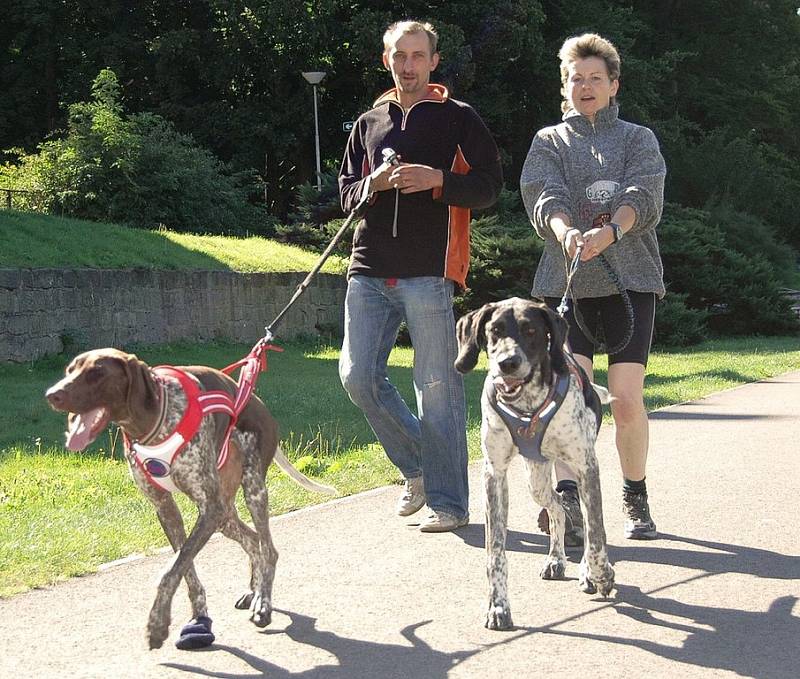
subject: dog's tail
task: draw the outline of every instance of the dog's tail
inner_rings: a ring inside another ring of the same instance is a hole
[[[285,472],[292,480],[302,487],[310,491],[315,492],[333,495],[338,495],[338,491],[334,488],[330,486],[316,482],[307,477],[295,468],[282,452],[280,445],[278,445],[275,452],[274,459],[279,468]]]
[[[594,390],[598,396],[601,403],[605,405],[610,404],[615,399],[608,390],[604,387],[600,385],[596,384],[592,382],[591,385]]]

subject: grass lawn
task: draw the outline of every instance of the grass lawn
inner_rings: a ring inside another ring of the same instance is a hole
[[[0,267],[44,268],[142,268],[168,270],[233,270],[243,272],[269,272],[310,271],[317,259],[318,254],[256,236],[245,238],[177,233],[165,230],[151,231],[39,214],[0,210]],[[321,270],[328,273],[345,273],[347,264],[345,259],[333,255]]]
[[[49,410],[43,398],[45,388],[59,377],[68,358],[54,357],[31,364],[0,366],[0,381],[4,386],[0,400],[0,597],[95,570],[100,564],[134,553],[149,553],[167,544],[150,506],[132,485],[113,430],[83,454],[71,454],[62,449],[64,417]],[[399,481],[398,473],[386,459],[359,411],[349,402],[339,383],[337,372],[338,350],[312,343],[292,343],[281,353],[269,353],[269,371],[261,376],[258,391],[281,424],[283,445],[290,458],[306,473],[338,488],[342,496]],[[648,371],[645,394],[648,410],[701,397],[706,394],[800,368],[800,351],[796,337],[711,341],[687,350],[654,353]],[[228,365],[248,351],[247,345],[177,345],[140,348],[136,353],[149,363]],[[271,469],[269,481],[272,512],[278,514],[327,499],[298,488],[281,473]],[[472,460],[479,456],[479,396],[486,365],[483,361],[466,379],[468,399],[468,438]],[[400,347],[392,353],[390,374],[408,401],[414,398],[411,382],[411,351]],[[601,356],[597,363],[596,380],[604,384],[607,371]],[[193,520],[193,508],[179,496],[189,522]]]

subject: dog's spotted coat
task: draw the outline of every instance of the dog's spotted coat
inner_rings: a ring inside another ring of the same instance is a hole
[[[550,525],[550,549],[539,575],[544,579],[564,578],[566,564],[564,545],[565,514],[552,485],[552,467],[555,460],[563,461],[576,475],[585,518],[585,547],[580,566],[579,583],[583,592],[608,595],[614,587],[614,571],[608,560],[598,468],[594,445],[599,425],[599,404],[597,395],[584,374],[584,388],[573,375],[563,403],[550,422],[542,442],[541,450],[545,460],[523,458],[528,474],[528,485],[535,501],[548,510]],[[564,354],[565,322],[545,305],[517,298],[489,304],[461,318],[458,323],[459,355],[455,364],[459,371],[466,372],[475,367],[481,349],[487,349],[489,364],[486,380],[496,389],[498,399],[523,412],[533,412],[542,404],[553,381],[567,370]],[[490,587],[489,602],[485,623],[489,629],[507,629],[513,625],[507,589],[508,570],[505,550],[508,508],[507,468],[518,450],[505,423],[491,405],[484,388],[481,404],[482,416],[481,437],[484,462],[487,568]]]
[[[265,481],[267,468],[273,459],[291,478],[308,489],[333,494],[336,490],[311,481],[294,469],[279,449],[277,425],[262,401],[254,394],[242,411],[231,434],[228,459],[221,469],[217,469],[218,452],[229,422],[228,414],[214,413],[204,417],[197,432],[174,460],[170,472],[175,485],[198,506],[198,520],[187,538],[180,510],[172,495],[150,483],[129,449],[126,453],[131,473],[138,488],[154,504],[160,524],[177,555],[159,580],[156,597],[149,614],[146,635],[150,648],[159,648],[168,635],[172,599],[182,578],[186,581],[194,620],[208,617],[206,594],[193,565],[194,557],[217,530],[240,543],[250,559],[251,576],[248,590],[237,600],[235,607],[250,610],[252,623],[262,628],[271,622],[271,594],[278,555],[269,530],[268,495]],[[98,349],[77,356],[66,369],[66,377],[48,390],[47,397],[53,409],[69,412],[68,448],[83,449],[113,421],[134,441],[146,436],[153,443],[163,440],[177,427],[187,406],[187,398],[177,378],[155,378],[149,367],[135,356],[113,349]],[[235,395],[236,383],[226,375],[211,368],[194,366],[181,369],[197,378],[203,390],[223,390]],[[245,501],[253,519],[254,531],[238,517],[234,502],[237,487],[242,486]],[[160,412],[159,403],[166,397],[167,409],[162,425],[154,432]]]

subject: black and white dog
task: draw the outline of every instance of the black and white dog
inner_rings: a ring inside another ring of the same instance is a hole
[[[481,436],[484,459],[487,571],[490,583],[490,599],[485,625],[491,629],[507,629],[513,625],[507,591],[507,562],[505,552],[508,506],[507,468],[516,454],[522,454],[529,475],[528,484],[535,501],[548,510],[550,526],[550,550],[539,575],[544,579],[564,578],[566,562],[564,547],[565,515],[552,484],[553,461],[562,461],[575,472],[585,516],[585,546],[580,568],[580,587],[585,593],[608,595],[614,587],[614,571],[608,559],[597,461],[594,446],[600,423],[602,402],[611,401],[607,390],[591,384],[585,373],[564,348],[566,322],[545,305],[519,297],[487,305],[462,317],[457,324],[459,353],[455,368],[464,374],[475,367],[481,349],[487,349],[489,364],[481,401],[482,419]]]

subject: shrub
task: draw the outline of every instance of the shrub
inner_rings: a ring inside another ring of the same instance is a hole
[[[723,335],[759,334],[764,335],[784,334],[798,331],[798,325],[788,302],[781,294],[773,264],[758,251],[738,252],[732,245],[720,224],[716,223],[708,212],[668,204],[660,228],[661,252],[665,270],[665,281],[669,290],[682,295],[681,299],[688,308],[708,313],[709,328]]]
[[[656,311],[653,345],[663,347],[669,347],[686,346],[698,343],[707,338],[708,331],[706,325],[708,312],[687,307],[686,302],[687,295],[668,291],[664,298],[657,304]]]
[[[480,217],[472,221],[471,229],[471,265],[468,289],[456,299],[456,309],[459,314],[478,308],[488,302],[515,296],[529,297],[534,273],[543,249],[543,242],[535,233],[527,217],[519,213],[508,213],[501,216],[496,215]]]
[[[330,169],[324,169],[321,174],[321,191],[317,190],[316,183],[305,182],[296,188],[295,195],[295,203],[296,211],[289,216],[289,222],[301,222],[321,225],[333,219],[341,217],[342,213],[339,194],[338,179],[338,171]]]
[[[671,197],[685,205],[700,206],[719,201],[730,205],[733,209],[754,214],[772,224],[779,225],[786,241],[796,248],[800,248],[800,222],[796,208],[796,197],[800,191],[796,162],[779,148],[759,141],[755,132],[744,137],[734,129],[724,127],[700,135],[692,144],[687,144],[685,139],[678,140],[681,146],[672,149],[667,180],[667,192]]]
[[[92,85],[92,101],[70,105],[68,128],[64,138],[43,142],[35,154],[21,156],[16,166],[5,165],[1,174],[13,187],[38,190],[44,196],[42,206],[47,211],[84,219],[108,221],[154,229],[163,224],[173,230],[241,234],[262,229],[264,214],[247,200],[257,187],[255,173],[230,173],[227,167],[208,151],[198,146],[190,136],[178,133],[170,123],[156,115],[146,113],[126,116],[120,103],[121,92],[115,73],[105,68]]]

